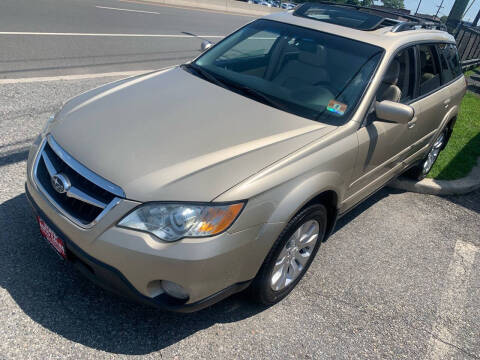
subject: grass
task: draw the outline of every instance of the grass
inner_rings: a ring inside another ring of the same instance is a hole
[[[458,118],[452,135],[447,146],[441,153],[437,161],[428,176],[439,180],[452,180],[465,177],[477,163],[477,159],[480,155],[480,96],[468,91],[463,100]]]
[[[478,67],[467,71],[464,73],[465,77],[468,77],[475,74],[478,74],[479,70],[480,72],[480,67]]]

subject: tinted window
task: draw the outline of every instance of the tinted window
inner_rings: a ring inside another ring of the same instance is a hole
[[[419,48],[420,76],[420,83],[419,96],[424,95],[429,93],[440,87],[441,83],[440,74],[440,70],[436,53],[435,46],[431,45],[420,45]]]
[[[382,49],[372,45],[305,28],[267,20],[259,20],[244,27],[221,42],[196,60],[194,64],[218,80],[231,90],[250,98],[309,119],[337,124],[343,124],[358,102],[370,80],[383,53]]]
[[[410,47],[399,52],[392,61],[382,81],[382,83],[377,94],[377,101],[387,100],[396,102],[407,103],[414,98],[415,80],[415,61],[414,48]]]
[[[441,65],[442,71],[442,83],[446,83],[456,78],[462,74],[460,63],[456,46],[453,44],[440,44],[438,47]]]
[[[400,103],[406,103],[410,101],[414,98],[415,80],[415,61],[414,48],[413,47],[403,50],[396,56],[396,60],[400,63],[400,73],[398,83],[398,85],[402,93],[401,99]]]

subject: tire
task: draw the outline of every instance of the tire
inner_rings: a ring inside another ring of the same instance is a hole
[[[426,177],[433,167],[441,151],[444,149],[448,142],[451,132],[447,126],[437,137],[432,146],[428,154],[416,165],[410,169],[405,173],[408,177],[418,181],[422,180]]]
[[[264,305],[272,305],[280,301],[288,295],[294,288],[305,274],[314,259],[319,247],[325,236],[327,221],[327,211],[324,205],[320,204],[314,204],[300,211],[286,226],[275,242],[260,269],[250,288],[250,295],[255,301]],[[314,244],[312,240],[317,229],[318,225],[318,235]],[[281,260],[280,255],[284,259],[282,264],[282,270],[277,269]],[[283,288],[280,283],[283,283],[283,275],[286,279]],[[298,239],[299,234],[304,234]],[[279,277],[279,271],[283,272]],[[274,279],[278,280],[274,284]]]

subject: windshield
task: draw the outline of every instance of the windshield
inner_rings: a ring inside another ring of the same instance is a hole
[[[381,48],[364,43],[334,35],[283,23],[267,20],[258,20],[241,29],[224,40],[196,60],[190,66],[195,73],[210,81],[266,104],[294,114],[314,120],[340,125],[348,119],[362,95],[374,72],[383,53]]]

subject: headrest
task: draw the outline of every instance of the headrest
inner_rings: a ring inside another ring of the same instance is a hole
[[[395,85],[398,83],[400,72],[400,64],[398,60],[394,60],[391,64],[387,71],[387,72],[384,77],[383,82],[391,85]]]
[[[316,44],[309,48],[303,48],[299,55],[298,60],[303,63],[304,63],[318,67],[322,67],[326,65],[327,55],[324,46]]]

